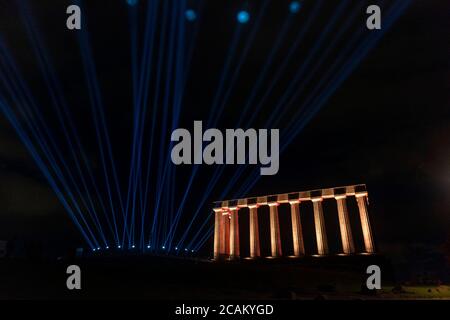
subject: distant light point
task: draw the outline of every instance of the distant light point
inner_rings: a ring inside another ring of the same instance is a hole
[[[197,19],[197,15],[195,11],[191,9],[187,9],[189,10],[186,10],[185,15],[186,19],[191,22],[196,20]]]
[[[138,4],[138,0],[128,0],[126,1],[128,5],[133,6],[137,5]]]
[[[244,24],[248,23],[249,19],[250,21],[250,16],[248,12],[244,10],[240,11],[239,11],[237,15],[237,19],[239,23]]]
[[[290,4],[289,9],[291,13],[298,13],[300,10],[302,5],[301,4],[299,1],[292,1]]]

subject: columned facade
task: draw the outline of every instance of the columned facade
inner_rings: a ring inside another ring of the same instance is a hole
[[[368,195],[365,185],[355,185],[350,186],[276,195],[216,202],[214,209],[214,219],[215,223],[214,234],[214,260],[227,259],[240,259],[239,216],[242,212],[241,208],[248,208],[249,222],[249,237],[250,259],[261,258],[259,219],[258,214],[258,207],[269,206],[270,258],[278,258],[283,256],[282,241],[279,218],[279,205],[289,204],[291,226],[288,230],[292,233],[292,239],[293,257],[301,257],[306,255],[302,225],[302,214],[301,203],[312,202],[316,250],[312,255],[325,256],[330,254],[328,244],[327,232],[324,214],[331,214],[323,212],[323,202],[332,199],[336,203],[341,243],[341,254],[348,255],[357,253],[355,247],[347,204],[350,199],[356,199],[364,243],[364,253],[369,254],[375,253],[375,248],[368,210]]]

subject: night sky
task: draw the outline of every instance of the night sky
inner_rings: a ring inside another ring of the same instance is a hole
[[[275,176],[261,177],[252,190],[243,196],[262,195],[365,183],[369,191],[371,215],[378,245],[387,252],[396,253],[401,246],[416,244],[437,247],[447,239],[450,226],[450,64],[450,2],[442,0],[415,0],[409,7],[293,141],[281,156],[279,173]],[[12,128],[2,114],[0,123],[0,239],[43,242],[52,250],[62,250],[83,244],[79,234]],[[125,1],[85,1],[87,23],[115,154],[122,184],[126,185],[130,151],[132,123],[132,96],[128,10]],[[189,71],[180,125],[191,130],[194,119],[206,121],[236,23],[234,19],[236,11],[244,7],[256,15],[261,5],[260,1],[215,1],[206,1]],[[89,101],[76,34],[65,29],[65,9],[71,1],[47,1],[28,1],[31,14],[40,31],[81,135],[82,140],[96,169],[100,167],[92,126]],[[239,119],[243,101],[248,95],[280,30],[289,1],[276,1],[270,3],[269,13],[263,20],[217,128],[234,128]],[[40,106],[49,106],[50,98],[33,54],[15,1],[0,0],[0,32],[37,100]],[[315,20],[290,66],[276,86],[273,95],[258,110],[254,128],[262,128],[274,110],[275,103],[285,90],[302,60],[312,48],[332,15],[339,1],[327,1],[326,5]],[[217,168],[202,167],[196,180],[181,221],[180,230],[185,226],[196,209],[211,175]],[[271,74],[281,64],[297,32],[311,11],[314,1],[307,0],[276,57]],[[227,168],[204,206],[196,223],[201,224],[211,211],[211,202],[218,200],[229,177],[237,170],[237,165]],[[305,95],[327,70],[348,39],[345,35],[328,59],[315,73],[306,87]],[[185,182],[193,167],[178,167],[175,198],[179,199],[185,189]],[[278,127],[283,135],[283,125],[296,113],[305,94],[292,104]],[[246,38],[254,26],[251,22],[244,29],[237,56],[243,52]],[[356,31],[365,20],[366,14],[362,10],[351,30]],[[50,109],[42,108],[50,124],[56,121]],[[141,32],[145,15],[143,8],[139,13]],[[211,252],[211,242],[206,242],[205,253]],[[244,172],[243,180],[252,171]],[[388,7],[391,1],[384,1],[384,6]],[[335,28],[327,40],[331,41]],[[232,191],[225,198],[234,196]]]

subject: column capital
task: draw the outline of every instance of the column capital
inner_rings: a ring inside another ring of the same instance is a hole
[[[279,206],[279,203],[277,202],[270,202],[272,203],[268,203],[269,208],[270,207],[275,206]]]
[[[319,197],[315,198],[311,198],[311,201],[314,202],[319,202],[323,201],[323,198],[322,197]]]
[[[356,198],[368,196],[368,193],[366,192],[361,192],[359,193],[355,193],[355,196]]]
[[[231,207],[228,207],[228,211],[238,211],[240,208],[241,207],[235,206]]]
[[[295,204],[299,204],[300,202],[300,200],[298,199],[296,200],[290,200],[288,201],[290,205]]]
[[[261,205],[257,204],[251,204],[246,206],[251,209],[253,208],[257,208]]]
[[[345,195],[335,195],[334,199],[335,198],[337,200],[342,199],[346,199],[347,196]]]
[[[225,210],[222,208],[213,208],[213,211],[216,213],[218,213],[226,211],[227,210]]]

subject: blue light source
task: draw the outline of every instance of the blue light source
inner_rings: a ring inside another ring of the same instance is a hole
[[[150,249],[152,247],[149,245],[147,245],[147,248]]]
[[[95,252],[97,250],[94,248],[91,250]]]
[[[121,249],[121,245],[118,245],[117,248]]]
[[[186,253],[188,250],[186,247],[185,249]]]
[[[187,9],[189,10],[186,10],[185,15],[186,19],[191,22],[196,20],[197,19],[197,15],[195,11],[191,9]]]
[[[98,247],[97,250],[100,250],[102,248]]]
[[[126,1],[128,5],[133,6],[137,5],[138,1],[139,0],[128,0]]]
[[[106,249],[109,249],[109,246],[106,246]]]
[[[176,252],[178,249],[178,247],[175,247]]]
[[[250,16],[248,12],[244,10],[240,11],[239,11],[237,15],[237,19],[239,23],[244,24],[248,23],[249,19],[250,21]]]
[[[135,247],[135,245],[130,246],[134,249]]]
[[[289,9],[291,13],[296,13],[300,11],[301,7],[301,3],[298,1],[292,1],[290,4]]]
[[[167,247],[163,246],[162,245],[162,249],[165,249]]]

